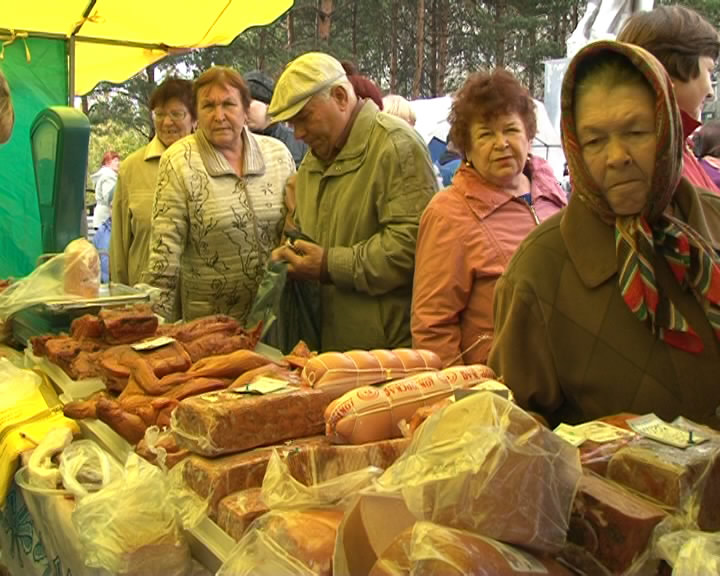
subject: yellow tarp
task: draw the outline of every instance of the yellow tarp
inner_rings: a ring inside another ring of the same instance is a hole
[[[248,27],[270,24],[292,6],[293,0],[96,0],[93,5],[92,0],[22,0],[13,2],[4,2],[0,14],[0,40],[5,40],[15,32],[19,37],[26,32],[29,36],[48,35],[75,37],[75,94],[86,94],[100,81],[123,82],[145,67],[174,51],[228,44]],[[87,18],[83,16],[91,5]]]

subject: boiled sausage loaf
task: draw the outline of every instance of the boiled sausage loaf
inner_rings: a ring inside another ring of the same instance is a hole
[[[437,370],[442,368],[442,361],[435,353],[424,350],[402,349],[392,350],[356,350],[345,352],[326,352],[308,360],[302,372],[302,380],[305,385],[316,388],[344,388],[348,390],[361,386],[375,384],[412,375],[417,373]]]
[[[360,444],[402,436],[398,425],[401,420],[409,421],[417,409],[452,395],[453,389],[470,387],[478,383],[495,377],[494,373],[489,367],[478,364],[469,366],[453,366],[440,371],[422,373],[391,382],[379,387],[365,386],[351,390],[332,402],[325,411],[326,433],[334,443]]]

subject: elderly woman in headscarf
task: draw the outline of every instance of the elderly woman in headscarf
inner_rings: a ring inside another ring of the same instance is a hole
[[[452,141],[465,160],[454,176],[451,185],[434,196],[422,216],[417,242],[411,325],[414,348],[432,349],[447,363],[486,363],[493,336],[492,302],[494,285],[523,239],[543,220],[566,205],[565,196],[548,164],[529,152],[536,130],[535,104],[528,91],[511,73],[503,69],[471,74],[454,99],[450,117]]]
[[[552,426],[560,422],[576,423],[624,411],[642,414],[651,412],[668,421],[680,415],[718,427],[720,397],[720,257],[720,199],[682,179],[683,136],[679,110],[668,74],[653,56],[635,45],[604,41],[588,45],[574,57],[564,78],[561,97],[563,144],[574,189],[567,209],[539,226],[523,243],[497,285],[494,305],[496,338],[488,361],[514,392],[519,405],[543,415]]]

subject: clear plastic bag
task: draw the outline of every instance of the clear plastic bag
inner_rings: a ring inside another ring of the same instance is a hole
[[[89,440],[77,440],[64,449],[59,467],[59,471],[65,488],[79,498],[87,495],[92,492],[96,492],[121,476],[122,470],[115,460],[111,457],[94,442]]]
[[[372,485],[373,481],[383,473],[382,469],[372,466],[344,474],[320,483],[307,486],[294,478],[291,473],[285,460],[274,450],[267,467],[262,487],[262,498],[266,505],[272,509],[304,508],[309,507],[342,505],[348,497],[352,497],[361,490]]]
[[[69,243],[64,252],[53,257],[34,270],[30,275],[15,282],[0,294],[0,322],[5,323],[12,314],[22,309],[33,305],[71,298],[85,299],[98,297],[100,282],[100,261],[98,253],[94,246],[84,238],[79,238]]]
[[[72,515],[73,524],[78,532],[88,566],[105,569],[113,573],[140,575],[164,574],[182,576],[191,569],[191,559],[188,545],[181,533],[181,528],[190,528],[202,519],[205,509],[201,501],[187,490],[180,487],[178,476],[168,475],[135,454],[130,454],[121,476],[96,492],[85,496],[79,500]]]
[[[417,522],[413,527],[400,534],[377,561],[370,572],[370,576],[390,576],[436,574],[471,574],[475,576],[494,576],[537,573],[558,576],[570,576],[571,572],[552,559],[536,557],[527,552],[485,537],[464,531],[452,529],[427,522]]]
[[[381,469],[371,466],[315,485],[307,486],[293,478],[286,463],[277,451],[273,451],[262,486],[262,500],[271,510],[255,520],[233,550],[228,559],[219,571],[218,576],[253,574],[282,575],[332,575],[332,560],[337,530],[343,517],[343,505],[360,490],[369,486],[382,473]]]
[[[680,530],[663,535],[658,539],[656,551],[660,557],[673,567],[673,576],[704,576],[710,574],[720,574],[720,533],[711,533],[692,530]]]
[[[505,399],[491,392],[480,392],[456,402],[433,415],[419,428],[406,452],[382,475],[377,484],[378,491],[401,493],[408,508],[416,518],[481,534],[494,539],[539,551],[556,552],[565,542],[571,510],[581,473],[578,450],[541,425],[531,416]]]

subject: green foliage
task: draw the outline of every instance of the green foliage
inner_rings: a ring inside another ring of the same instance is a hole
[[[107,119],[101,123],[92,125],[89,146],[88,172],[92,174],[99,169],[105,152],[111,150],[117,151],[122,160],[132,152],[148,142],[147,138],[135,130],[129,129],[120,120]]]

